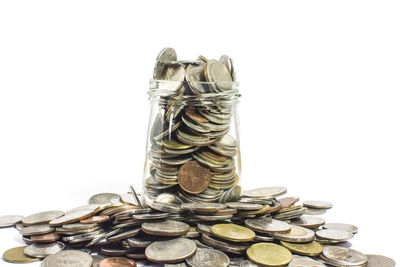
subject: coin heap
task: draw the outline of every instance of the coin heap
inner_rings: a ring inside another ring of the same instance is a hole
[[[149,139],[150,148],[147,155],[148,177],[145,181],[144,192],[147,198],[147,202],[152,202],[160,193],[171,192],[177,195],[185,202],[223,202],[224,194],[238,183],[239,178],[237,166],[238,142],[233,136],[236,132],[231,129],[231,122],[238,94],[235,81],[236,77],[232,61],[229,57],[224,55],[218,60],[209,60],[202,56],[195,60],[177,60],[176,52],[171,48],[165,48],[159,54],[156,61],[151,89],[151,95],[155,98],[157,114],[151,124]]]
[[[216,203],[185,203],[173,193],[161,193],[156,199],[154,207],[144,207],[134,191],[120,195],[112,193],[103,193],[92,196],[87,204],[67,211],[46,211],[24,217],[15,215],[0,217],[0,227],[10,227],[15,226],[28,245],[11,249],[2,254],[5,261],[17,263],[26,263],[42,260],[43,267],[94,266],[136,266],[140,264],[145,266],[156,263],[166,266],[224,267],[229,266],[288,266],[292,267],[309,266],[365,266],[382,267],[396,266],[392,259],[377,255],[366,255],[351,248],[348,241],[358,232],[358,228],[352,224],[328,223],[322,218],[307,214],[308,207],[325,211],[333,206],[329,202],[305,201],[299,205],[299,197],[279,197],[287,192],[286,188],[274,186],[248,190],[238,194],[236,202]]]
[[[134,189],[121,195],[113,193],[103,193],[92,196],[85,205],[66,211],[53,210],[37,213],[27,216],[11,215],[0,217],[0,227],[16,227],[27,246],[12,248],[3,253],[3,260],[15,263],[27,263],[42,260],[42,267],[108,267],[112,266],[133,267],[138,265],[161,264],[165,266],[219,267],[236,266],[244,267],[259,266],[356,266],[387,267],[396,266],[392,259],[378,255],[366,255],[352,248],[348,241],[359,231],[355,225],[336,223],[325,223],[324,219],[316,216],[332,208],[332,203],[321,201],[305,201],[299,205],[299,197],[281,197],[288,192],[286,188],[281,186],[265,187],[242,191],[238,183],[240,168],[240,155],[238,141],[230,133],[235,101],[238,96],[234,81],[236,77],[231,58],[223,55],[219,61],[209,60],[202,56],[192,61],[178,61],[175,50],[167,48],[162,50],[157,58],[153,82],[158,112],[151,124],[149,148],[147,159],[149,177],[145,179],[143,196],[139,198]]]

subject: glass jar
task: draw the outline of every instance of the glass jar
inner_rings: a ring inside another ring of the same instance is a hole
[[[241,189],[239,185],[241,170],[238,111],[237,107],[239,98],[238,83],[234,82],[219,82],[215,83],[205,82],[180,82],[157,80],[150,80],[149,98],[151,107],[147,136],[146,155],[143,182],[144,201],[149,206],[163,196],[178,204],[189,202],[216,202],[223,203],[236,200],[240,197]]]

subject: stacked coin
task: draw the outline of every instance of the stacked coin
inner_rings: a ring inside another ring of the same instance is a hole
[[[140,262],[146,265],[150,262],[161,263],[167,266],[214,266],[218,267],[235,266],[322,266],[364,266],[370,258],[369,266],[394,266],[393,260],[379,255],[366,255],[350,248],[351,243],[347,242],[358,232],[358,228],[352,224],[326,223],[322,218],[306,215],[298,211],[304,209],[302,205],[298,205],[299,197],[278,197],[286,193],[286,188],[277,186],[247,190],[240,194],[233,188],[226,192],[225,199],[230,200],[232,194],[238,201],[227,201],[223,203],[200,202],[196,203],[185,203],[176,194],[162,193],[152,203],[151,207],[144,207],[134,189],[125,194],[103,193],[92,196],[87,204],[67,211],[46,211],[27,216],[0,216],[0,224],[4,227],[16,226],[28,246],[13,248],[4,253],[3,258],[7,261],[16,263],[37,261],[44,258],[42,266],[86,266],[136,266]]]
[[[145,179],[145,194],[147,202],[152,202],[160,193],[171,192],[178,196],[185,202],[223,202],[225,193],[238,184],[239,177],[238,163],[238,141],[230,134],[231,128],[231,122],[238,94],[235,82],[236,77],[232,61],[229,57],[223,56],[218,60],[209,60],[202,56],[195,60],[184,60],[178,61],[176,53],[172,48],[165,48],[158,55],[154,71],[152,89],[157,98],[157,114],[151,124],[150,137],[150,148],[147,155],[149,177]]]

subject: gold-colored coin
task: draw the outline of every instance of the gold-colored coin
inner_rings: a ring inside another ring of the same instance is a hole
[[[26,246],[20,246],[22,247],[18,247],[10,249],[5,252],[4,251],[3,258],[4,260],[11,263],[30,263],[39,261],[41,259],[26,256],[24,253],[24,248],[25,250]]]
[[[171,149],[181,150],[182,149],[188,149],[192,147],[191,145],[183,144],[178,142],[174,140],[162,140],[161,142],[164,147]]]
[[[287,248],[271,243],[258,243],[252,245],[247,249],[246,253],[250,260],[256,263],[264,266],[275,267],[285,266],[291,262],[292,258],[292,254]]]
[[[233,224],[216,224],[211,227],[211,232],[214,236],[227,240],[234,242],[244,242],[251,241],[255,238],[255,233],[251,230],[245,227]]]
[[[313,241],[309,243],[290,243],[282,241],[280,243],[291,251],[297,254],[308,256],[317,256],[321,254],[323,250],[323,246],[317,242]]]

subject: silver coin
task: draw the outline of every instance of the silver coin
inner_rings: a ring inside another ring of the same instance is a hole
[[[333,229],[322,229],[324,230],[319,230],[315,233],[318,238],[326,240],[342,241],[346,241],[352,238],[353,236],[353,234],[349,232],[341,230]]]
[[[273,186],[271,187],[266,187],[249,190],[245,190],[243,193],[244,196],[254,198],[263,198],[267,199],[271,198],[275,198],[278,196],[285,194],[287,191],[288,190],[284,187],[278,186]]]
[[[321,215],[326,213],[327,211],[327,209],[320,209],[310,208],[306,208],[306,210],[305,214],[310,215]]]
[[[226,55],[222,55],[219,60],[220,63],[224,64],[228,71],[230,72],[232,71],[232,67],[230,58]]]
[[[224,253],[220,251],[212,249],[197,249],[196,253],[190,258],[186,259],[186,263],[187,262],[189,266],[196,267],[211,267],[209,266],[218,267],[226,267],[229,265],[230,261],[229,257]]]
[[[107,238],[107,241],[112,242],[114,242],[129,238],[130,237],[136,236],[141,230],[141,228],[137,228],[124,232],[120,233],[116,235],[111,236]]]
[[[301,216],[301,217],[291,221],[292,226],[293,225],[296,225],[312,229],[316,228],[325,224],[325,220],[322,218],[311,216]]]
[[[209,60],[206,65],[206,70],[205,72],[207,81],[211,83],[212,88],[217,92],[223,91],[227,91],[232,89],[232,79],[231,75],[229,71],[224,64],[221,63],[215,60]]]
[[[164,220],[166,221],[148,222],[144,222],[141,227],[144,232],[148,234],[166,236],[182,236],[186,234],[190,229],[189,225],[183,222],[176,221],[170,220]]]
[[[317,209],[329,209],[333,207],[332,203],[323,201],[317,201],[311,200],[309,201],[304,201],[303,204],[304,207],[312,208]]]
[[[41,266],[44,267],[73,267],[71,266],[78,267],[91,267],[93,263],[98,264],[92,266],[97,267],[99,263],[95,263],[92,257],[88,254],[84,252],[77,250],[64,250],[66,251],[61,251],[56,253],[49,256],[44,259]],[[96,254],[95,258],[99,257]]]
[[[237,202],[226,202],[225,204],[230,208],[236,209],[239,210],[248,210],[246,211],[258,210],[262,208],[264,206],[260,204],[249,203]]]
[[[270,234],[275,233],[287,233],[291,231],[291,226],[288,224],[284,222],[278,220],[267,218],[257,218],[255,219],[249,219],[245,220],[245,225],[253,230],[257,232]]]
[[[366,255],[368,258],[368,262],[367,267],[394,267],[396,264],[394,260],[390,258],[384,256],[378,255]]]
[[[336,223],[328,223],[322,226],[324,227],[322,228],[327,229],[334,229],[341,230],[353,233],[354,234],[358,232],[358,227],[350,224]]]
[[[96,204],[89,204],[91,205],[86,205],[75,208],[66,212],[65,215],[51,221],[48,223],[52,226],[57,226],[65,224],[73,223],[85,218],[92,216],[98,209],[100,206]]]
[[[291,229],[289,233],[283,234],[285,233],[280,233],[272,234],[272,236],[276,239],[283,241],[294,243],[305,243],[310,242],[314,240],[315,234],[312,230],[298,226],[291,226]]]
[[[120,203],[120,198],[122,197],[118,194],[112,193],[102,193],[94,195],[89,199],[88,204],[96,204],[102,206],[112,204],[116,204]]]
[[[205,69],[203,65],[197,65],[199,66],[193,65],[189,65],[186,69],[186,79],[191,90],[196,94],[201,94],[208,93],[209,91],[208,86],[203,82],[206,82],[205,73],[204,75]]]
[[[195,242],[189,239],[183,238],[177,238],[172,240],[164,241],[158,241],[153,243],[146,248],[145,253],[147,259],[154,262],[165,263],[175,263],[180,262],[192,256],[196,251],[197,246]]]
[[[368,259],[365,255],[358,251],[348,248],[341,247],[337,246],[325,246],[321,258],[329,264],[331,265],[338,266],[361,266],[365,265],[368,261]]]
[[[220,221],[230,219],[234,216],[232,214],[224,215],[203,215],[195,214],[195,218],[199,219],[203,221]]]
[[[35,225],[27,227],[24,228],[19,231],[21,235],[28,236],[40,235],[50,233],[55,231],[55,228],[50,226],[46,224],[47,225]]]
[[[318,261],[312,259],[308,257],[304,257],[296,256],[298,257],[293,256],[293,258],[291,262],[289,263],[288,267],[326,267],[326,265]]]
[[[15,225],[19,222],[20,222],[23,217],[24,216],[16,215],[8,215],[4,216],[0,216],[0,228],[11,227]]]
[[[53,211],[47,211],[33,214],[26,217],[22,218],[22,223],[25,225],[29,226],[39,224],[43,224],[48,223],[52,220],[56,219],[64,215],[64,212],[56,210],[51,210]]]
[[[246,260],[244,262],[243,260],[240,264],[240,267],[260,267],[262,266],[257,264],[250,262],[252,261]]]
[[[56,253],[63,250],[65,247],[64,243],[58,242],[53,242],[55,243],[43,244],[32,244],[28,246],[24,249],[24,254],[31,257],[38,258],[44,258],[48,256]]]
[[[172,66],[168,66],[165,68],[163,76],[161,77],[159,87],[162,87],[162,89],[172,91],[174,92],[181,88],[183,84],[183,82],[185,78],[185,67],[181,65],[176,65]],[[175,104],[172,108],[176,108]]]
[[[177,55],[174,49],[170,48],[164,48],[159,54],[157,57],[156,63],[154,68],[153,79],[158,80],[160,80],[164,74],[166,68],[168,63],[172,62],[177,61]]]

